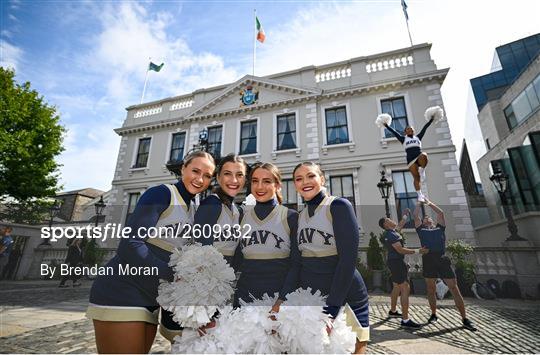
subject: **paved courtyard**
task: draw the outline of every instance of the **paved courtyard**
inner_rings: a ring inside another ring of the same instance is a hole
[[[367,352],[377,353],[540,353],[540,302],[511,300],[480,301],[471,299],[466,300],[469,317],[480,330],[474,333],[461,328],[461,321],[451,299],[442,301],[439,313],[439,322],[425,326],[419,330],[411,331],[400,329],[399,319],[388,319],[386,315],[389,309],[388,296],[376,295],[371,297],[371,309],[372,339]],[[89,353],[96,352],[92,323],[84,317],[90,285],[89,281],[84,282],[82,287],[76,288],[58,289],[56,281],[26,281],[22,282],[3,282],[0,291],[0,353]],[[426,299],[414,296],[411,301],[411,317],[423,324],[430,315]],[[168,342],[158,334],[152,350],[153,353],[167,353],[170,349]]]

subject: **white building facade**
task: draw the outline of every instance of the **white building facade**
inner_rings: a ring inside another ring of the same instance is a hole
[[[128,107],[124,125],[115,130],[122,138],[108,204],[118,207],[108,211],[108,221],[124,224],[140,195],[151,186],[176,181],[164,165],[169,161],[182,158],[198,141],[199,131],[208,129],[210,150],[223,156],[229,153],[241,154],[249,164],[258,161],[272,162],[280,168],[283,178],[283,194],[287,205],[301,208],[301,200],[295,191],[292,181],[292,170],[300,161],[320,162],[332,194],[348,198],[354,203],[362,233],[361,246],[367,246],[369,232],[379,232],[378,219],[384,215],[384,203],[376,186],[382,169],[394,184],[390,199],[392,217],[398,219],[405,207],[414,207],[416,195],[406,164],[404,148],[390,133],[374,125],[377,114],[387,112],[393,116],[395,129],[402,130],[407,125],[413,125],[418,132],[425,123],[424,112],[427,107],[437,105],[444,106],[440,90],[449,69],[438,69],[430,55],[431,44],[421,44],[411,47],[320,66],[311,66],[263,77],[245,76],[230,84],[195,91],[189,94]],[[423,150],[430,156],[424,189],[431,200],[445,208],[447,219],[447,237],[464,239],[474,244],[473,229],[447,120],[431,125],[423,139]],[[246,105],[240,100],[247,89],[257,97],[253,104]],[[406,231],[409,245],[419,244],[413,228]]]

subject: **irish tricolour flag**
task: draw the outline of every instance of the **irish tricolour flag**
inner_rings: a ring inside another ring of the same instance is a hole
[[[256,37],[259,42],[263,43],[266,37],[263,29],[258,17],[256,17],[256,21],[257,37]]]

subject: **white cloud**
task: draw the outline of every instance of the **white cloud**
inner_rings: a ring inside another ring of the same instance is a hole
[[[166,66],[158,73],[150,71],[145,101],[186,93],[200,88],[230,82],[237,79],[238,73],[233,69],[226,67],[222,58],[210,53],[195,53],[184,40],[170,35],[166,32],[174,19],[172,15],[166,12],[151,14],[142,5],[132,2],[105,5],[101,14],[101,29],[92,41],[91,50],[83,56],[82,61],[96,76],[101,78],[105,92],[102,97],[93,97],[82,95],[56,95],[53,99],[57,103],[61,112],[70,113],[61,115],[69,131],[65,139],[66,150],[60,157],[62,177],[66,189],[94,187],[106,190],[110,188],[118,152],[120,138],[112,130],[121,125],[125,114],[124,107],[139,102],[149,57],[156,63],[164,62]],[[85,121],[85,113],[87,117],[95,117],[101,119],[90,121]]]
[[[19,62],[20,62],[23,52],[21,48],[15,46],[4,40],[0,40],[0,66],[10,68],[17,70]]]
[[[107,84],[109,96],[126,105],[138,102],[142,90],[149,58],[156,63],[164,62],[165,65],[160,73],[150,72],[145,101],[192,91],[201,87],[214,85],[232,81],[237,79],[238,74],[234,69],[226,68],[221,58],[209,53],[194,53],[184,39],[172,37],[166,31],[174,19],[172,15],[166,12],[151,14],[141,5],[130,2],[114,6],[107,6],[102,17],[103,30],[96,39],[95,49],[88,59],[94,69],[111,76]]]
[[[61,183],[64,184],[64,190],[69,190],[81,188],[91,187],[103,190],[110,189],[115,169],[116,159],[119,147],[120,137],[116,135],[108,125],[92,125],[92,132],[88,132],[86,127],[73,124],[69,126],[68,132],[64,140],[64,146],[66,149],[58,159],[59,163],[63,165],[60,169],[61,171]],[[82,141],[88,144],[81,144]],[[95,137],[100,137],[96,141]]]
[[[7,29],[3,29],[2,31],[1,29],[0,35],[7,38],[12,38],[12,33],[8,30]]]

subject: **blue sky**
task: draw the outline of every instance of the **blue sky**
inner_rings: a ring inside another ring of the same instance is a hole
[[[18,81],[29,81],[48,101],[59,109],[63,124],[68,130],[65,140],[66,151],[60,156],[62,182],[65,190],[89,187],[109,190],[118,152],[119,138],[111,129],[122,126],[126,107],[139,102],[149,56],[156,63],[166,62],[161,72],[150,74],[145,101],[186,93],[200,88],[231,82],[251,71],[253,36],[253,11],[255,7],[267,35],[267,41],[257,48],[257,74],[263,75],[313,64],[322,64],[404,47],[409,45],[400,0],[311,2],[303,1],[127,1],[1,1],[0,65],[15,67]],[[468,79],[489,72],[495,46],[539,32],[540,1],[516,0],[512,1],[408,0],[411,32],[415,43],[433,42],[432,55],[439,68],[452,67],[442,91],[454,143],[459,150],[463,137],[467,137],[474,161],[483,154],[483,145],[479,135]]]

